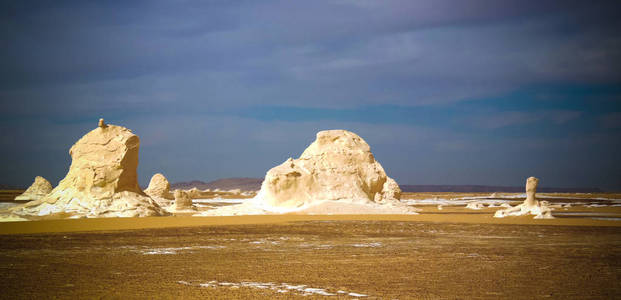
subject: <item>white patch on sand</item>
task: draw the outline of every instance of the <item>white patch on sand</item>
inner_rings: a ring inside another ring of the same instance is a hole
[[[0,203],[0,210],[1,210],[7,209],[18,205],[21,203],[10,202],[6,202],[4,203]]]
[[[401,200],[408,205],[431,205],[454,206],[463,206],[469,203],[473,202],[473,200],[477,200],[476,202],[488,205],[489,206],[493,205],[492,207],[500,205],[504,203],[513,203],[517,200],[497,199],[482,198],[470,197],[466,197],[462,198],[449,199],[439,198],[417,199],[411,199]]]
[[[238,204],[243,203],[250,199],[246,198],[242,199],[230,199],[216,198],[212,198],[210,199],[192,199],[193,204],[210,204],[215,203],[234,204]]]
[[[466,208],[469,209],[476,210],[480,210],[486,207],[485,206],[481,201],[471,201],[467,203]]]
[[[234,288],[247,287],[245,288],[267,289],[275,291],[277,293],[290,293],[305,296],[315,295],[328,296],[338,296],[338,294],[346,294],[353,297],[366,297],[369,295],[340,290],[336,292],[331,292],[326,289],[322,288],[308,287],[308,285],[294,285],[286,283],[275,283],[269,282],[265,283],[259,282],[242,282],[238,283],[226,282],[211,281],[204,283],[193,284],[186,281],[178,281],[177,283],[185,285],[207,288],[216,288],[221,287]]]
[[[378,242],[372,242],[374,243],[368,243],[354,244],[350,245],[353,247],[362,248],[370,248],[381,247],[382,245],[382,243]]]
[[[593,217],[595,218],[590,218],[596,220],[615,221],[621,221],[621,217],[617,218],[613,217]]]
[[[277,214],[296,213],[312,215],[353,214],[416,214],[418,209],[408,206],[403,203],[390,203],[380,204],[368,201],[340,200],[336,201],[328,200],[318,200],[303,205],[299,207],[290,208],[269,206],[262,202],[259,198],[256,197],[243,203],[215,208],[211,210],[207,210],[194,215],[195,216],[223,216],[246,215],[268,215]]]
[[[28,219],[22,218],[18,216],[12,215],[1,215],[0,218],[0,222],[12,222],[25,221],[29,221]]]
[[[180,247],[158,248],[143,249],[135,250],[131,251],[139,252],[144,255],[163,255],[178,254],[179,252],[196,250],[199,249],[210,249],[215,250],[225,248],[225,246],[192,246],[188,247]]]

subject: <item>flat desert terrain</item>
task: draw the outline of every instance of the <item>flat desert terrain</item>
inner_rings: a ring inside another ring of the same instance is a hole
[[[483,197],[487,195],[447,195],[411,194],[403,198],[428,204],[416,204],[421,210],[419,215],[277,215],[214,217],[194,217],[181,215],[168,217],[46,220],[0,223],[0,268],[4,278],[0,282],[0,299],[44,298],[79,299],[167,299],[190,298],[225,299],[307,299],[324,298],[347,299],[495,299],[499,298],[606,299],[618,298],[621,294],[621,224],[618,220],[621,212],[614,195],[580,197],[575,195],[552,198],[551,203],[574,203],[569,207],[556,209],[552,220],[535,220],[530,216],[497,219],[491,216],[498,207],[486,207],[480,210],[465,209],[461,203],[463,197]],[[520,197],[507,196],[507,201],[521,202]],[[436,206],[443,201],[450,201],[440,209]]]

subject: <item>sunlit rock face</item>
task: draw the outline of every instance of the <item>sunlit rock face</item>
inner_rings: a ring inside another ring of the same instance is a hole
[[[164,175],[160,173],[155,173],[152,177],[148,186],[144,191],[148,195],[153,198],[161,198],[171,200],[175,198],[170,191],[170,183]]]
[[[317,133],[316,139],[302,154],[298,159],[290,158],[282,164],[273,168],[267,172],[260,191],[257,197],[263,204],[275,207],[299,207],[317,201],[327,200],[357,202],[374,202],[381,203],[400,200],[401,191],[397,183],[387,176],[383,168],[375,159],[368,144],[360,137],[354,133],[344,130],[328,130]]]
[[[502,210],[496,211],[494,217],[500,218],[508,216],[519,216],[531,214],[536,216],[533,218],[540,219],[549,219],[554,218],[551,213],[551,209],[546,202],[536,200],[536,190],[538,185],[539,179],[533,177],[529,177],[526,182],[526,198],[522,204]]]
[[[45,215],[57,213],[70,213],[77,216],[96,217],[127,217],[163,215],[164,211],[149,197],[140,188],[137,181],[137,174],[139,143],[139,138],[128,129],[120,126],[108,125],[101,119],[98,127],[85,135],[72,146],[69,153],[73,159],[70,168],[64,179],[47,195],[39,200],[30,202],[23,206],[16,209],[15,213],[26,215]]]
[[[22,201],[27,201],[38,200],[45,196],[51,192],[53,188],[49,181],[44,178],[40,176],[36,176],[34,181],[30,187],[23,193],[15,198],[15,200]]]

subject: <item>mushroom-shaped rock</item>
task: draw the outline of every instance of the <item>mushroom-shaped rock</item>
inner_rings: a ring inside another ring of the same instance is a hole
[[[36,176],[34,181],[30,187],[23,193],[14,198],[18,201],[27,201],[38,200],[48,194],[52,191],[52,186],[49,181],[44,178],[40,176]]]
[[[107,125],[100,120],[100,126],[86,134],[72,146],[69,152],[72,158],[72,163],[66,176],[49,194],[39,200],[33,201],[18,207],[13,211],[17,214],[26,215],[47,215],[57,213],[71,213],[75,216],[98,217],[125,217],[162,215],[166,212],[141,190],[137,181],[137,173],[139,146],[139,138],[128,129],[120,126]]]
[[[317,133],[316,139],[302,154],[298,159],[290,158],[282,164],[269,170],[266,175],[257,198],[268,206],[294,208],[316,201],[329,200],[362,202],[384,202],[398,200],[401,192],[397,183],[387,176],[383,168],[375,159],[368,144],[360,137],[354,133],[344,130],[328,130]]]
[[[551,213],[551,209],[548,203],[544,201],[536,201],[536,191],[538,183],[538,179],[534,177],[529,177],[526,182],[526,195],[527,197],[522,204],[502,210],[495,211],[494,217],[501,218],[507,216],[520,216],[530,214],[535,215],[534,219],[549,219],[554,218]]]
[[[166,177],[160,173],[155,173],[152,177],[148,186],[144,191],[148,195],[153,198],[161,198],[171,200],[175,198],[170,191],[170,184]]]

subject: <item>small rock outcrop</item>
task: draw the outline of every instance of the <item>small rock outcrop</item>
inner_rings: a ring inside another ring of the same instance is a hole
[[[18,201],[29,201],[38,200],[45,196],[51,192],[53,188],[49,181],[44,178],[40,176],[36,176],[34,181],[30,187],[23,193],[14,198]]]
[[[268,206],[289,208],[298,207],[317,201],[330,200],[337,201],[385,203],[399,200],[401,191],[397,183],[387,176],[383,168],[375,159],[368,144],[360,137],[354,133],[344,130],[328,130],[317,133],[316,139],[302,154],[298,159],[290,158],[282,164],[269,170],[266,175],[257,198]]]
[[[175,198],[170,191],[170,184],[164,175],[160,173],[155,173],[152,177],[148,186],[144,191],[148,195],[153,198],[161,198],[171,200]]]
[[[199,190],[199,189],[195,187],[193,188],[185,191],[190,199],[199,199],[203,197],[204,197],[204,195],[203,191]]]
[[[540,201],[536,200],[536,191],[538,183],[538,179],[534,177],[529,177],[526,182],[526,195],[527,197],[522,204],[502,210],[496,211],[494,217],[499,218],[510,216],[520,216],[530,214],[535,215],[535,219],[549,219],[554,218],[551,213],[551,209],[548,203],[544,201]]]
[[[97,128],[86,134],[72,146],[69,152],[72,162],[69,171],[63,180],[46,196],[38,200],[30,202],[14,209],[14,213],[20,215],[47,215],[59,213],[68,213],[75,217],[119,217],[154,216],[166,214],[164,210],[141,190],[137,181],[137,174],[139,143],[139,138],[128,129],[120,126],[108,125],[101,118]]]
[[[476,201],[470,201],[472,202],[468,202],[466,206],[467,209],[480,210],[485,208],[485,206],[482,202]]]
[[[185,210],[190,210],[194,209],[192,204],[192,200],[190,196],[186,191],[177,189],[174,192],[175,205],[170,209],[176,211]]]

